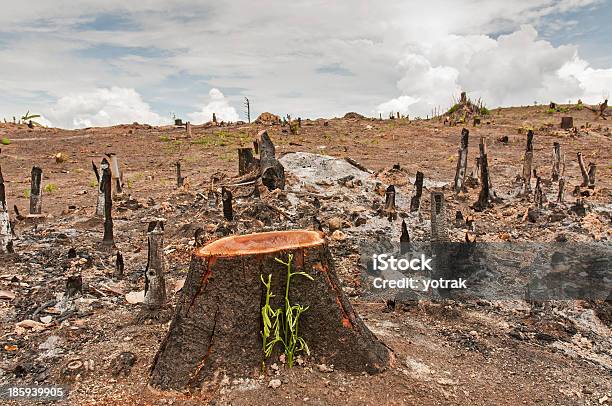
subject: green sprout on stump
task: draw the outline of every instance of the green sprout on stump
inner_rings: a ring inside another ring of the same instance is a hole
[[[260,277],[261,281],[266,288],[266,298],[265,303],[261,310],[263,322],[262,341],[265,358],[269,358],[275,345],[280,342],[283,346],[289,368],[292,368],[295,354],[301,351],[309,355],[310,351],[307,344],[303,338],[299,336],[299,317],[310,307],[297,304],[291,305],[289,298],[289,290],[292,276],[303,276],[313,281],[313,277],[304,272],[292,272],[292,265],[293,255],[289,253],[287,263],[278,258],[274,259],[287,267],[284,308],[273,310],[270,305],[270,298],[275,297],[271,292],[271,280],[272,276],[270,273],[266,282],[261,274]]]

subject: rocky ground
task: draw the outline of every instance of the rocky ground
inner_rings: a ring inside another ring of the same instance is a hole
[[[0,124],[0,161],[16,235],[14,255],[0,255],[0,384],[67,385],[71,392],[64,404],[245,404],[532,404],[553,405],[606,404],[612,402],[612,344],[610,303],[579,300],[553,302],[535,308],[522,300],[422,301],[392,308],[387,296],[372,294],[361,251],[364,242],[399,239],[401,221],[405,219],[413,242],[430,241],[429,190],[445,192],[451,241],[463,241],[467,231],[479,242],[575,242],[610,249],[612,198],[612,144],[609,120],[597,119],[593,111],[565,105],[560,112],[551,112],[543,106],[493,110],[470,130],[469,167],[473,166],[479,137],[487,137],[492,184],[502,200],[481,213],[469,208],[477,200],[478,188],[454,196],[451,190],[462,126],[446,126],[443,120],[372,120],[354,115],[336,119],[302,120],[301,127],[292,133],[289,126],[257,124],[248,125],[194,126],[189,139],[183,127],[153,127],[138,124],[70,131]],[[150,219],[165,218],[165,252],[169,268],[166,281],[171,303],[175,303],[187,273],[196,229],[203,228],[206,241],[228,234],[291,228],[310,228],[316,214],[328,236],[343,288],[370,329],[396,353],[395,365],[379,375],[350,375],[318,362],[314,354],[289,371],[281,363],[266,376],[226,380],[192,395],[160,393],[147,389],[149,367],[168,326],[138,318],[147,254],[146,226]],[[230,182],[237,172],[236,148],[248,146],[261,129],[267,129],[287,170],[288,184],[284,192],[263,193],[260,199],[252,199],[248,187],[234,187],[235,222],[224,223],[219,205],[211,207],[208,193],[213,177],[217,185]],[[545,180],[551,176],[553,142],[559,142],[566,161],[566,204],[555,204],[557,184],[543,183],[549,203],[535,213],[533,201],[515,196],[528,129],[534,129],[534,167]],[[109,152],[117,153],[124,175],[125,193],[114,202],[115,249],[102,247],[102,222],[93,218],[98,187],[90,164]],[[575,209],[574,187],[582,182],[575,153],[582,152],[585,161],[598,163],[596,188],[588,191],[584,212]],[[28,218],[30,170],[34,164],[43,168],[43,218]],[[398,218],[391,222],[379,215],[387,184],[397,186]],[[425,174],[425,190],[418,214],[408,211],[416,170]],[[69,296],[66,287],[68,277],[82,275],[82,292]],[[187,185],[177,190],[174,163],[180,159]],[[115,275],[116,251],[122,252],[126,266],[123,278]],[[561,116],[573,115],[575,130],[559,130]],[[474,226],[453,223],[457,211],[473,218]],[[346,156],[362,164],[369,172],[347,163]]]

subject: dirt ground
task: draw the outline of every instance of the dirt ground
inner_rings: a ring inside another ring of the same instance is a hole
[[[182,127],[155,127],[139,124],[71,131],[0,124],[0,138],[11,140],[1,145],[0,162],[12,219],[15,205],[23,216],[29,209],[30,170],[34,164],[43,168],[43,211],[48,218],[16,220],[15,255],[0,255],[0,289],[15,296],[0,299],[0,385],[64,385],[70,388],[69,397],[60,404],[141,404],[145,405],[184,404],[282,405],[289,404],[492,405],[596,405],[612,403],[612,338],[609,321],[593,303],[576,301],[554,304],[551,308],[535,310],[522,301],[423,302],[405,309],[390,311],[384,301],[366,299],[359,261],[343,259],[345,250],[342,240],[330,243],[340,277],[356,310],[370,329],[395,352],[395,363],[379,375],[353,375],[319,365],[314,357],[289,370],[282,367],[266,376],[224,380],[193,394],[159,393],[146,387],[150,365],[169,325],[138,321],[138,305],[127,303],[125,293],[143,290],[147,250],[146,223],[153,218],[166,218],[165,250],[169,266],[166,284],[174,304],[188,270],[195,228],[204,227],[212,240],[222,217],[203,208],[212,174],[237,175],[237,147],[248,147],[259,130],[267,129],[279,155],[300,151],[354,159],[379,174],[385,184],[392,176],[400,194],[409,195],[417,169],[430,181],[452,183],[462,126],[445,126],[442,120],[335,118],[303,121],[297,134],[291,134],[288,126],[247,124],[208,127],[195,125],[190,139]],[[568,206],[576,200],[571,192],[582,180],[575,153],[582,152],[585,162],[597,162],[597,188],[587,199],[590,209],[585,217],[565,215],[566,222],[528,221],[524,218],[531,203],[510,197],[490,210],[476,213],[469,209],[479,191],[453,197],[448,185],[444,188],[452,217],[457,209],[474,216],[478,241],[559,241],[560,235],[567,241],[611,243],[612,159],[611,120],[596,119],[593,112],[570,105],[567,112],[548,113],[548,105],[491,110],[478,127],[470,126],[470,167],[481,135],[487,138],[492,183],[501,196],[510,196],[521,168],[527,129],[534,129],[534,166],[538,173],[549,178],[554,142],[559,142],[565,156]],[[91,164],[111,152],[118,154],[123,172],[126,196],[114,203],[115,251],[101,248],[102,224],[93,218],[98,190]],[[59,306],[68,274],[81,273],[84,283],[83,293],[73,300],[77,310],[67,315]],[[117,372],[116,357],[124,351],[136,355],[135,363],[125,374]],[[266,227],[245,215],[235,232],[258,231]],[[125,256],[125,278],[117,279],[113,274],[116,249]],[[187,186],[177,191],[174,163],[180,159]],[[561,116],[573,115],[576,131],[559,130]],[[555,201],[555,184],[546,186],[549,201]],[[291,226],[308,227],[311,219],[301,219]],[[427,234],[415,232],[413,240],[428,241]],[[76,248],[77,260],[66,258],[69,248]],[[19,327],[18,322],[35,319],[39,324]],[[428,216],[429,198],[425,192],[423,216]],[[270,389],[269,381],[279,378],[282,386]],[[67,156],[66,162],[55,162],[58,152]],[[461,241],[463,231],[451,235],[454,241]],[[389,172],[393,164],[400,164],[401,172]],[[40,316],[51,317],[49,322],[40,324]],[[271,226],[282,230],[282,220]],[[247,200],[238,207],[247,210]]]

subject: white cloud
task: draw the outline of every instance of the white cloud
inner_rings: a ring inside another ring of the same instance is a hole
[[[239,120],[239,116],[235,108],[230,105],[228,100],[225,97],[222,92],[215,88],[214,88],[209,91],[209,100],[207,104],[203,105],[200,111],[194,112],[187,115],[192,121],[198,123],[211,121],[214,112],[218,121],[229,121],[234,122]]]
[[[169,123],[169,119],[164,119],[157,114],[151,111],[150,106],[142,100],[140,94],[133,89],[113,87],[111,88],[101,88],[86,92],[76,93],[61,97],[44,118],[53,126],[65,128],[78,128],[100,126],[107,126],[122,123],[130,123],[135,122],[151,124],[160,124]]]

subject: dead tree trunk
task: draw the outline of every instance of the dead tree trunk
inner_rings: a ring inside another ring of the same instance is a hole
[[[411,212],[415,212],[419,210],[423,187],[423,181],[424,177],[423,172],[417,171],[415,181],[415,187],[414,187],[411,199],[410,210]]]
[[[260,154],[260,163],[262,183],[271,191],[275,189],[284,189],[285,185],[285,179],[284,168],[280,162],[275,158],[275,147],[265,130],[258,135],[260,142],[259,146]]]
[[[10,222],[8,207],[6,200],[6,194],[4,180],[0,166],[0,253],[10,253],[14,252],[12,238],[13,240],[12,230]]]
[[[253,148],[238,148],[238,161],[239,165],[238,170],[238,175],[241,176],[246,174],[250,172],[254,169],[258,167],[258,163],[256,158],[254,158],[253,153]]]
[[[588,175],[589,183],[588,187],[593,190],[595,187],[596,166],[596,164],[594,163],[589,163],[588,168]]]
[[[564,202],[565,184],[565,180],[562,176],[559,180],[558,185],[558,189],[557,202],[562,203]]]
[[[533,150],[533,131],[529,130],[527,136],[527,141],[526,150],[524,156],[524,160],[522,174],[522,178],[524,185],[523,192],[526,196],[531,193],[531,176],[532,172]]]
[[[326,242],[318,231],[292,230],[226,237],[194,251],[189,272],[169,330],[153,362],[149,384],[158,389],[179,391],[200,388],[204,382],[210,382],[221,372],[230,376],[257,377],[264,366],[278,361],[278,355],[283,349],[282,343],[277,343],[268,358],[264,354],[262,310],[265,310],[267,291],[274,296],[269,299],[270,310],[277,309],[284,316],[286,303],[290,303],[295,315],[295,306],[307,307],[296,320],[295,333],[284,336],[285,323],[281,315],[279,319],[281,336],[289,343],[296,340],[296,335],[307,343],[310,353],[319,363],[332,364],[339,370],[374,373],[384,370],[393,358],[392,352],[374,336],[357,315],[341,289]],[[271,328],[266,344],[273,340],[275,328]],[[261,282],[269,281],[269,290]],[[288,277],[288,267],[292,275]]]
[[[114,276],[119,279],[123,277],[124,273],[124,260],[123,256],[120,251],[117,251],[115,265],[115,272]]]
[[[560,176],[561,154],[560,144],[558,142],[554,142],[553,151],[553,156],[552,177],[552,181],[558,181]]]
[[[479,145],[481,172],[480,171],[481,184],[481,189],[479,195],[478,201],[473,205],[474,210],[479,211],[484,210],[490,206],[492,199],[490,178],[488,165],[487,150],[485,140],[482,136]]]
[[[112,210],[112,198],[111,171],[107,160],[103,159],[101,166],[102,172],[100,187],[104,194],[104,230],[103,243],[106,245],[114,245]]]
[[[409,234],[405,220],[402,220],[401,228],[400,243],[400,255],[402,255],[410,250],[410,238]]]
[[[449,241],[447,222],[446,218],[444,194],[441,192],[431,192],[431,241],[437,243]]]
[[[536,184],[534,192],[534,201],[537,208],[542,208],[545,198],[542,188],[541,182],[541,178],[538,176],[536,179]]]
[[[466,190],[465,183],[465,179],[467,168],[468,150],[469,130],[463,127],[461,134],[461,145],[458,151],[458,159],[454,183],[454,188],[455,194]]]
[[[96,208],[95,217],[104,218],[104,191],[101,180],[101,177],[98,169],[94,162],[92,161],[93,170],[97,179],[98,185],[98,191]],[[101,163],[104,164],[104,161]]]
[[[232,195],[231,191],[230,191],[224,187],[222,187],[222,193],[223,213],[225,220],[230,221],[234,220],[233,219],[232,196]]]
[[[577,155],[579,165],[583,180],[582,184],[579,186],[584,187],[585,187],[589,185],[589,176],[584,163],[581,152],[578,152]]]
[[[384,213],[390,222],[397,219],[397,214],[395,201],[396,191],[394,186],[390,185],[386,190],[385,195],[385,200]]]
[[[40,167],[34,166],[31,171],[31,181],[30,204],[30,214],[36,215],[41,214],[42,210],[42,170]]]
[[[175,165],[176,167],[176,174],[177,188],[180,188],[184,186],[184,181],[185,179],[186,178],[181,175],[181,165],[180,161],[177,161]]]
[[[573,117],[569,116],[564,116],[566,117],[562,117],[560,127],[563,129],[569,129],[573,128]]]
[[[112,178],[112,182],[114,186],[113,192],[120,194],[123,192],[122,174],[120,170],[118,159],[115,153],[106,154],[110,161],[110,165]]]
[[[164,240],[163,236],[164,232],[164,226],[163,221],[156,220],[149,223],[147,232],[148,240],[148,259],[145,274],[145,284],[144,305],[150,310],[161,309],[166,303],[166,298],[165,275],[166,265],[164,255]]]

